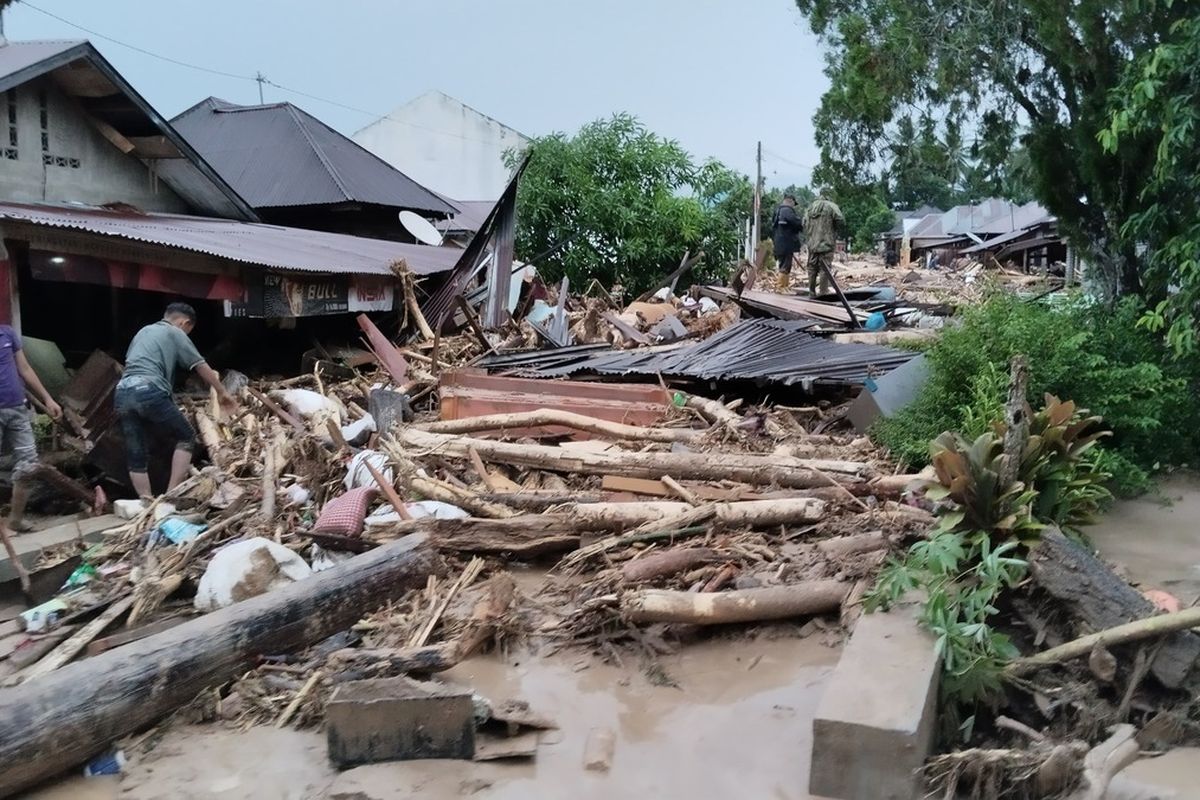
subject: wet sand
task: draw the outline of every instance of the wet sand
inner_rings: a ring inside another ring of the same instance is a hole
[[[127,800],[256,800],[333,798],[387,800],[418,796],[430,800],[468,797],[587,800],[627,796],[710,798],[744,797],[805,800],[811,740],[811,721],[825,683],[838,658],[838,650],[823,645],[820,634],[806,639],[726,639],[694,644],[658,662],[675,687],[650,680],[635,659],[620,668],[583,657],[475,659],[443,675],[446,680],[473,687],[494,702],[517,697],[555,720],[561,729],[543,733],[536,759],[519,762],[430,761],[378,764],[338,773],[327,763],[323,734],[258,727],[242,733],[216,726],[182,727],[171,731],[151,755],[132,764],[120,781],[73,778],[31,796],[38,799]],[[616,735],[615,755],[608,773],[584,770],[583,747],[592,728],[608,728]]]

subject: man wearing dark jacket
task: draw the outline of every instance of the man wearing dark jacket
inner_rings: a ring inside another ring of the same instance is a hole
[[[774,255],[780,272],[779,289],[784,290],[788,289],[793,258],[800,248],[800,236],[802,229],[802,220],[796,211],[796,199],[794,195],[785,194],[783,200],[776,210],[772,221]]]

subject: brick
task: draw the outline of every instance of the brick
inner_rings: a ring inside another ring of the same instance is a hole
[[[813,725],[813,744],[809,789],[812,794],[843,800],[914,800],[923,796],[918,773],[933,745],[936,723],[938,686],[941,668],[940,658],[935,654],[934,638],[917,624],[917,605],[905,605],[888,612],[862,615],[823,695]]]
[[[328,702],[326,712],[327,743],[330,760],[341,767],[392,760],[437,759],[472,759],[475,751],[475,723],[472,696],[469,690],[436,683],[424,683],[401,677],[348,682],[338,687]]]

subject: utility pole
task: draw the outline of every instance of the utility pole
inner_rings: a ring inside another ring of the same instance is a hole
[[[760,140],[757,144],[756,166],[756,177],[753,202],[752,243],[748,261],[756,264],[757,254],[757,249],[761,240],[760,222],[761,214],[762,186],[762,145]]]
[[[264,83],[266,80],[265,76],[260,71],[256,73],[255,81],[257,81],[259,94],[260,105],[264,104]]]

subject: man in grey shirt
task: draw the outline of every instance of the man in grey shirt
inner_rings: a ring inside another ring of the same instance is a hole
[[[132,484],[141,498],[153,495],[147,468],[146,428],[151,427],[169,434],[175,442],[167,491],[173,489],[188,475],[195,447],[195,435],[190,424],[172,400],[175,370],[178,366],[194,372],[217,392],[222,407],[232,409],[237,403],[220,382],[218,374],[206,362],[188,336],[195,327],[196,312],[189,304],[172,302],[167,308],[163,319],[141,329],[132,340],[127,352],[124,371],[116,390],[114,404],[121,421],[126,445],[127,463]]]

